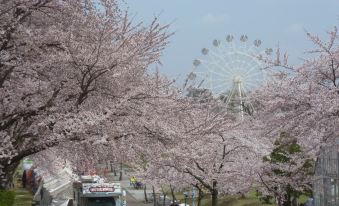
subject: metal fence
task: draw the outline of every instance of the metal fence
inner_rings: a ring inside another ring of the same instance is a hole
[[[339,206],[339,152],[338,147],[332,147],[330,148],[323,149],[321,153],[316,162],[315,177],[314,186],[313,186],[315,206]]]

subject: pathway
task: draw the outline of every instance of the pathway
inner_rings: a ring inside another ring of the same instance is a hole
[[[15,195],[14,205],[17,206],[28,206],[32,205],[32,194],[27,190],[23,188],[15,188],[15,191],[14,189],[16,196]]]
[[[122,183],[121,184],[122,188],[126,190],[127,194],[126,201],[127,199],[127,205],[130,206],[153,206],[153,203],[145,203],[144,190],[142,189],[135,189],[132,187],[130,187],[129,177],[128,175],[124,173],[123,176],[123,180],[118,182]],[[114,177],[113,174],[110,174],[108,179],[109,179],[112,181],[117,181],[118,176]],[[146,190],[147,195],[153,192],[150,190]]]

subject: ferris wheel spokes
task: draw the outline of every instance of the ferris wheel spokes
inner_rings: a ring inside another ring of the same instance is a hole
[[[213,95],[222,98],[227,108],[236,105],[233,110],[238,112],[242,119],[244,115],[245,108],[241,106],[246,104],[244,102],[247,93],[259,86],[265,79],[265,74],[263,70],[262,62],[258,58],[258,57],[266,54],[273,49],[260,49],[262,41],[257,39],[251,44],[247,35],[243,35],[238,39],[239,43],[236,44],[236,40],[233,35],[227,35],[225,41],[215,40],[211,41],[213,46],[211,49],[203,48],[201,52],[204,58],[193,60],[194,70],[193,72],[198,76],[196,77],[204,80],[199,84],[199,88],[204,87],[212,91]],[[249,101],[248,103],[249,107],[253,107]]]

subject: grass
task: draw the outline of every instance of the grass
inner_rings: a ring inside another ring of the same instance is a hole
[[[234,196],[221,196],[220,198],[219,196],[218,205],[221,206],[274,206],[274,204],[266,204],[262,203],[256,198],[251,198],[247,197],[245,198],[241,198]],[[211,198],[209,197],[204,197],[206,198],[202,199],[201,205],[204,206],[211,206]],[[190,199],[187,203],[191,205],[191,200]]]
[[[237,196],[220,196],[219,198],[218,205],[221,206],[274,206],[276,205],[272,200],[270,204],[266,204],[262,202],[256,197],[255,192],[251,192],[245,195],[247,196],[244,198]],[[202,200],[202,206],[211,206],[211,197],[207,196]],[[299,199],[299,203],[304,203],[307,201],[308,197],[306,196],[301,196]],[[190,201],[187,201],[188,204],[191,205],[191,199],[188,200]]]
[[[218,205],[221,206],[275,206],[275,204],[271,203],[272,204],[267,204],[260,202],[258,198],[256,197],[255,192],[251,192],[247,194],[246,195],[245,199],[239,196],[232,195],[234,196],[229,195],[225,196],[219,196]],[[202,199],[201,204],[203,206],[211,206],[211,196],[207,195]],[[176,198],[180,200],[183,204],[184,202],[184,197],[182,193],[176,193]],[[187,202],[188,205],[192,205],[192,200],[188,197]],[[168,196],[171,198],[171,195]],[[197,204],[197,200],[196,198],[196,202]]]
[[[255,197],[256,198],[250,197],[242,198],[235,196],[222,196],[224,197],[220,197],[218,203],[219,206],[275,206],[272,204],[266,204],[262,203]],[[209,198],[207,199],[203,199],[202,204],[202,206],[211,206],[211,199]]]
[[[33,196],[30,190],[22,187],[21,178],[23,170],[21,168],[23,167],[18,167],[16,171],[14,183],[14,187],[13,191],[15,192],[15,197],[13,206],[28,206],[32,205]]]
[[[0,190],[0,206],[12,206],[14,203],[15,193],[14,191]]]

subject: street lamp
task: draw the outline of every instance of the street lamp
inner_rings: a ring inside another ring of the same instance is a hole
[[[184,194],[185,200],[185,206],[187,205],[187,201],[188,193],[186,192],[182,193]]]

